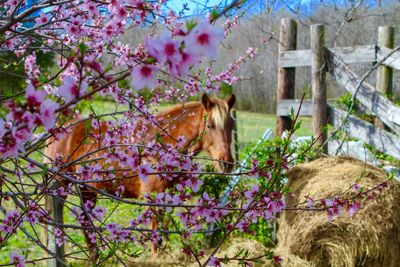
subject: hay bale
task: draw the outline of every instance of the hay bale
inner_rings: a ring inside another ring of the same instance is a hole
[[[364,203],[362,208],[353,216],[346,214],[328,221],[326,212],[294,211],[285,211],[279,220],[278,241],[276,252],[284,257],[283,266],[306,266],[300,261],[307,261],[309,266],[400,266],[400,184],[396,181],[392,181],[383,193],[378,193],[375,199]],[[288,206],[304,201],[304,196],[309,196],[315,199],[338,195],[351,186],[357,178],[362,177],[359,184],[364,187],[373,187],[386,180],[386,173],[378,168],[354,159],[342,157],[324,158],[292,168],[288,173],[288,184],[295,196],[288,196],[286,201]]]

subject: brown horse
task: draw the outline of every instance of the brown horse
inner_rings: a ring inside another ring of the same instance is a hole
[[[233,159],[230,146],[234,122],[230,115],[230,111],[235,103],[235,96],[233,95],[224,100],[216,98],[211,99],[204,93],[200,102],[191,102],[175,106],[168,110],[157,114],[156,118],[160,123],[156,126],[149,127],[146,132],[153,138],[159,133],[163,143],[177,145],[177,139],[181,136],[185,137],[184,151],[195,155],[204,150],[213,158],[217,169],[222,172],[231,172],[233,165]],[[45,150],[45,163],[60,162],[60,154],[62,157],[61,162],[64,167],[61,172],[76,173],[79,167],[79,162],[92,160],[98,163],[104,163],[104,154],[106,149],[101,149],[103,139],[108,126],[104,123],[97,129],[90,129],[83,123],[78,123],[68,128],[68,132],[59,140],[50,139]],[[149,175],[145,182],[135,174],[131,174],[129,178],[117,180],[117,186],[108,181],[91,182],[87,184],[99,190],[105,190],[109,193],[115,193],[118,186],[123,185],[124,189],[121,196],[127,198],[139,198],[147,193],[154,192],[159,193],[172,186],[174,182],[166,182],[156,175]],[[62,212],[63,202],[56,198],[52,198],[53,205],[49,205],[49,199],[46,200],[46,208],[54,211],[54,222],[62,223]],[[87,201],[96,202],[96,192],[89,189],[81,189],[81,205]],[[97,259],[97,249],[88,236],[88,232],[84,231],[85,236],[92,259]],[[57,176],[58,183],[64,185],[69,184],[66,180]],[[153,219],[153,229],[157,229],[157,220]],[[61,250],[53,246],[54,251]],[[63,254],[62,250],[56,254]],[[89,174],[89,179],[93,179]]]

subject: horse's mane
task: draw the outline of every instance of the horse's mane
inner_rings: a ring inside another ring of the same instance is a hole
[[[194,101],[192,102],[188,102],[180,104],[177,104],[162,111],[156,114],[157,117],[162,117],[176,113],[181,113],[182,111],[189,110],[194,108],[198,108],[202,104],[198,101]]]
[[[161,112],[156,115],[158,117],[163,117],[163,118],[167,117],[171,119],[175,119],[176,117],[181,116],[187,114],[192,110],[196,109],[200,107],[202,108],[202,103],[198,101],[192,101],[194,102],[189,102],[175,105]],[[212,101],[215,104],[212,109],[212,118],[214,122],[216,127],[222,130],[225,126],[226,121],[229,115],[229,111],[228,107],[225,103],[218,99],[213,98]]]

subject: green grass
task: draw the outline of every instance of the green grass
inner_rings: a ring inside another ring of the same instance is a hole
[[[244,111],[237,111],[237,117],[238,139],[240,147],[251,144],[257,141],[268,128],[274,130],[276,118],[275,115],[255,113]],[[0,248],[0,264],[5,264],[9,263],[9,259],[8,254],[12,252],[16,249],[20,249],[27,259],[37,259],[45,256],[43,251],[34,243],[28,240],[22,232],[18,230],[18,234],[10,238],[7,244]],[[98,203],[108,210],[108,214],[113,211],[112,215],[108,221],[111,222],[115,221],[127,226],[130,219],[134,218],[139,213],[136,207],[132,208],[132,205],[122,204],[112,200],[100,200]],[[126,110],[127,106],[115,106],[113,103],[105,101],[91,101],[90,104],[97,114],[103,114],[117,111]],[[307,118],[302,118],[302,128],[297,132],[297,136],[307,135],[311,135],[311,119]],[[68,234],[71,239],[85,248],[85,244],[82,232],[77,230],[68,230]],[[23,223],[29,233],[35,236],[40,234],[42,228],[38,225],[33,228],[27,223]],[[65,223],[70,224],[76,224],[76,220],[71,217],[71,212],[66,209],[64,211]],[[81,111],[84,117],[90,113],[89,106],[89,102],[80,104]],[[12,209],[12,201],[5,203],[3,199],[2,206],[9,210]],[[78,197],[69,197],[68,200],[74,203],[79,203]],[[79,247],[67,247],[69,252],[78,251]],[[171,105],[161,105],[160,111]],[[43,266],[45,262],[39,262],[36,266]],[[41,160],[39,155],[35,155],[36,160]],[[80,263],[77,262],[73,264],[79,266]]]

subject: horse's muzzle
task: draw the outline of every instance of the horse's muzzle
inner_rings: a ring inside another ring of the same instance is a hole
[[[231,173],[233,169],[234,164],[233,162],[219,161],[217,165],[218,172],[219,171],[225,173]]]

